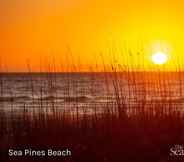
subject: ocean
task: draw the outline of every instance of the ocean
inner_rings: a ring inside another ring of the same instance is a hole
[[[183,109],[184,93],[183,74],[179,75],[174,73],[163,74],[143,73],[133,73],[128,73],[4,73],[0,75],[0,110],[7,113],[10,112],[14,114],[25,111],[31,114],[39,112],[47,113],[51,113],[54,111],[75,113],[77,110],[79,114],[88,114],[101,113],[105,111],[109,111],[116,112],[119,105],[124,105],[121,107],[130,113],[136,112],[138,108],[148,109],[152,106],[158,104],[163,104],[168,105],[168,107],[174,106],[174,110],[180,111]]]

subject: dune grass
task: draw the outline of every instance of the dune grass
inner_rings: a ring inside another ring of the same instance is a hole
[[[35,88],[33,76],[29,67],[29,75],[27,83],[27,88],[31,89],[32,95],[32,106],[34,107],[35,103],[39,105],[31,115],[28,106],[25,102],[19,114],[15,114],[13,98],[15,97],[12,91],[11,112],[7,114],[5,109],[0,111],[0,148],[1,152],[4,156],[2,156],[4,162],[11,160],[5,156],[5,150],[9,148],[17,148],[31,147],[35,148],[66,147],[71,148],[73,154],[71,158],[62,159],[63,161],[80,162],[149,162],[165,162],[170,160],[170,148],[174,145],[184,143],[184,119],[182,107],[182,90],[184,73],[180,71],[178,72],[134,72],[127,70],[120,73],[113,65],[112,72],[95,73],[91,73],[91,94],[93,94],[97,87],[93,83],[93,79],[102,75],[105,80],[105,86],[107,91],[113,90],[115,98],[115,102],[105,104],[104,112],[98,113],[98,107],[93,104],[94,110],[92,114],[87,114],[85,108],[81,109],[78,105],[80,101],[80,96],[76,96],[74,105],[75,111],[70,111],[70,107],[64,104],[65,111],[60,111],[57,106],[57,101],[52,98],[53,95],[57,96],[56,87],[57,78],[55,73],[46,73],[46,81],[40,81],[43,85],[40,89],[39,100],[35,100],[34,95]],[[70,80],[71,73],[64,73],[68,79],[64,94],[69,97],[68,103],[73,99],[70,93],[70,89],[78,87],[75,83]],[[173,80],[177,80],[178,93],[174,95],[169,91],[172,86]],[[4,92],[4,83],[3,78],[5,74],[1,74],[0,85],[1,98]],[[47,102],[50,110],[45,109],[43,104],[45,94],[51,96]],[[152,94],[160,97],[159,100],[148,97]],[[15,158],[14,161],[25,161],[24,158]],[[132,97],[134,97],[136,104],[132,107]],[[126,86],[122,83],[122,79],[126,80]],[[177,99],[172,100],[173,96],[177,96]],[[2,100],[1,107],[5,106]],[[51,159],[46,159],[43,161],[51,161]],[[125,94],[125,86],[128,90]],[[26,161],[34,161],[31,158]],[[137,94],[140,98],[135,98]]]

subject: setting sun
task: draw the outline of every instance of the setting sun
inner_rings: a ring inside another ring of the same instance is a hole
[[[167,55],[165,53],[161,52],[158,52],[152,55],[152,60],[154,64],[162,65],[166,63],[168,59]]]

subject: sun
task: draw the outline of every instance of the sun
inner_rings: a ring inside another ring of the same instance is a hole
[[[168,60],[168,58],[167,54],[166,54],[162,52],[158,52],[152,55],[152,61],[154,64],[161,65],[165,64]]]

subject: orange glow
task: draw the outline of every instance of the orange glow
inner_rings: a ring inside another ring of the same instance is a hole
[[[134,70],[141,70],[158,69],[150,60],[151,55],[157,51],[162,51],[169,54],[169,61],[164,65],[167,70],[184,67],[184,52],[183,48],[184,36],[184,9],[183,11],[184,1],[180,0],[125,0],[72,0],[33,0],[19,1],[5,0],[0,2],[0,33],[1,37],[0,42],[0,57],[2,61],[4,71],[27,71],[26,59],[30,61],[32,71],[47,71],[48,64],[55,64],[57,71],[67,71],[68,68],[73,68],[74,71],[87,71],[89,66],[93,66],[93,71],[97,71],[102,68],[103,64],[109,66],[115,62],[122,66],[126,65]],[[156,51],[151,47],[157,44]]]

